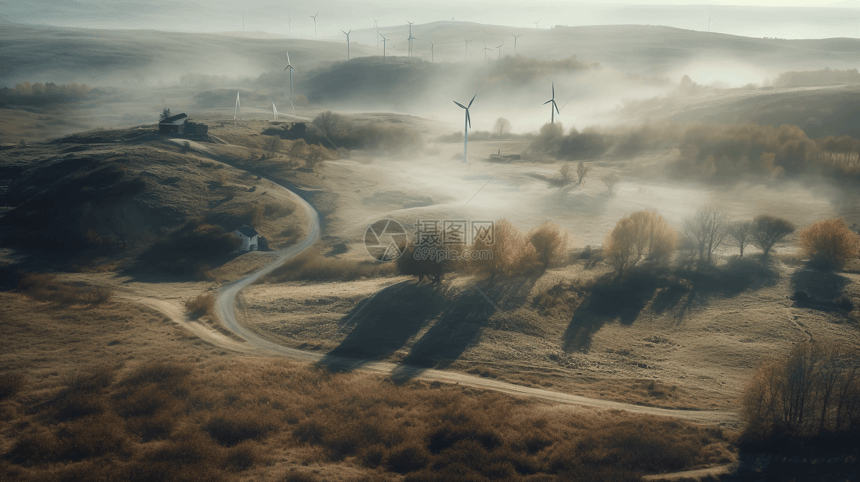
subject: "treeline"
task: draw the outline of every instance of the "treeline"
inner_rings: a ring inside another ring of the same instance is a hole
[[[43,107],[51,104],[77,102],[81,101],[93,95],[97,95],[100,91],[83,84],[56,84],[52,82],[44,83],[33,83],[26,82],[17,84],[11,88],[0,88],[0,105],[14,105]]]
[[[810,139],[802,129],[796,126],[784,125],[777,127],[751,123],[743,124],[707,125],[696,122],[683,124],[669,121],[650,122],[640,127],[604,131],[595,129],[578,130],[573,128],[566,132],[560,122],[544,125],[528,146],[527,151],[531,158],[542,159],[588,160],[605,155],[633,157],[653,152],[671,151],[673,158],[664,169],[669,177],[706,179],[730,182],[746,175],[753,175],[773,177],[814,173],[855,177],[860,176],[860,140],[847,136]]]
[[[386,122],[354,121],[342,115],[329,111],[320,114],[309,123],[298,123],[265,130],[262,134],[290,140],[301,140],[308,144],[319,145],[337,151],[344,149],[365,149],[390,153],[413,149],[420,149],[424,144],[424,139],[420,132],[405,125]]]

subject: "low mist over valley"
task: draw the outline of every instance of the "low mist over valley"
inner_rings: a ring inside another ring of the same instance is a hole
[[[488,4],[300,3],[96,0],[0,5],[0,399],[0,479],[30,481],[642,481],[856,480],[860,469],[860,140],[860,4],[675,5]]]

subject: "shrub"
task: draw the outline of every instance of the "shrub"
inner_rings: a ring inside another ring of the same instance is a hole
[[[604,258],[620,273],[634,266],[642,259],[651,259],[659,262],[667,259],[679,244],[677,233],[660,215],[650,211],[639,211],[626,218],[621,219],[606,237],[604,243]]]
[[[562,261],[567,249],[570,235],[556,224],[548,221],[541,225],[531,230],[528,235],[529,241],[535,250],[537,260],[540,264],[543,270],[548,269],[551,265]]]
[[[275,429],[275,425],[264,417],[256,413],[248,411],[240,412],[222,412],[211,417],[202,427],[212,438],[222,446],[231,447],[247,440],[258,440]]]
[[[760,215],[753,219],[752,236],[752,243],[763,251],[763,256],[767,256],[771,248],[778,242],[795,231],[795,227],[793,223],[784,219],[768,215]]]
[[[579,184],[581,184],[587,175],[590,170],[591,169],[581,161],[578,164],[576,173]]]
[[[205,316],[215,317],[215,306],[216,298],[211,294],[202,294],[186,301],[185,305],[186,307],[186,311],[195,319]]]
[[[492,245],[487,239],[479,238],[472,247],[472,251],[483,250],[491,252],[489,259],[475,260],[471,264],[476,272],[488,274],[492,279],[501,276],[511,276],[525,274],[535,270],[537,266],[537,253],[525,234],[508,221],[504,219],[494,224],[494,239]]]
[[[429,461],[429,457],[426,450],[422,447],[417,445],[408,445],[399,449],[390,455],[387,461],[387,468],[391,471],[403,474],[419,470],[426,466]]]
[[[422,252],[417,250],[413,244],[406,248],[401,256],[397,258],[395,265],[398,274],[418,277],[418,283],[422,282],[425,276],[433,280],[433,282],[440,282],[449,265],[448,259],[439,259],[428,253],[427,256],[422,256]],[[418,252],[418,259],[416,259],[416,252]]]
[[[565,162],[562,166],[559,172],[563,187],[572,183],[575,179],[575,174],[573,170],[572,166],[570,162]]]
[[[837,268],[841,268],[849,259],[856,258],[860,252],[860,237],[847,226],[841,218],[836,218],[817,222],[801,231],[799,235],[800,245],[803,255],[813,260],[827,263]]]
[[[806,342],[795,345],[787,354],[768,361],[761,365],[745,389],[742,400],[742,416],[745,421],[745,437],[757,441],[770,441],[777,442],[786,437],[809,441],[833,435],[860,436],[860,352],[855,348],[850,349],[819,343]]]
[[[317,117],[313,119],[312,124],[314,126],[321,136],[331,139],[338,137],[341,133],[346,121],[342,116],[331,111],[327,111],[318,115]]]

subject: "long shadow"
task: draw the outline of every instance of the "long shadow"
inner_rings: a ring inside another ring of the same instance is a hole
[[[685,268],[660,273],[644,267],[635,269],[626,276],[604,275],[592,286],[590,296],[576,311],[562,337],[562,345],[566,351],[586,351],[590,348],[593,336],[604,324],[617,321],[626,325],[632,324],[646,307],[657,314],[662,314],[674,309],[680,322],[694,305],[707,303],[712,296],[734,297],[754,287],[773,286],[778,280],[778,271],[765,262],[755,259],[737,258],[718,268],[712,267],[700,270]]]
[[[460,357],[467,348],[477,342],[482,328],[489,326],[491,317],[498,311],[502,312],[495,318],[493,328],[504,328],[504,324],[516,322],[507,314],[511,309],[521,306],[528,300],[529,293],[539,277],[528,277],[509,280],[483,281],[476,281],[466,284],[461,292],[453,296],[449,293],[447,306],[435,324],[415,343],[410,352],[393,374],[392,379],[398,383],[406,382],[428,368],[444,369]]]
[[[791,297],[795,302],[796,306],[824,311],[832,311],[839,308],[839,299],[842,295],[845,287],[851,280],[825,268],[809,265],[801,269],[796,270],[791,277],[791,283],[795,294]]]
[[[340,321],[341,329],[352,329],[339,346],[330,351],[318,364],[324,366],[333,371],[348,371],[358,368],[369,360],[384,358],[403,346],[410,338],[417,334],[426,323],[438,316],[443,306],[443,290],[440,286],[427,283],[419,285],[411,280],[387,287],[359,304]]]

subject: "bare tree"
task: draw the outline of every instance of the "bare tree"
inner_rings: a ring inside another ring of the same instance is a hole
[[[322,136],[331,140],[337,137],[341,132],[345,124],[343,117],[331,111],[327,111],[318,115],[312,122]]]
[[[606,175],[602,179],[602,180],[606,186],[609,194],[612,194],[615,187],[620,180],[620,176],[614,173]]]
[[[767,256],[771,248],[778,242],[795,231],[796,228],[794,224],[787,220],[768,215],[760,215],[753,220],[752,237],[752,243],[758,247],[763,251],[763,256]]]
[[[711,260],[712,254],[720,245],[728,234],[728,229],[729,225],[728,216],[716,207],[710,206],[698,210],[694,215],[689,217],[684,220],[684,228],[687,235],[695,244],[699,252],[699,260],[710,264]]]
[[[753,221],[738,221],[729,225],[728,230],[728,235],[733,239],[740,250],[740,257],[743,257],[745,246],[752,243],[751,235],[752,237]]]
[[[316,145],[309,145],[305,154],[305,160],[307,167],[313,171],[321,162],[330,158],[328,150],[322,146]]]
[[[586,176],[590,170],[590,167],[586,166],[581,160],[578,164],[576,174],[578,179],[578,183],[581,184]]]
[[[500,136],[504,136],[508,134],[511,129],[511,125],[510,121],[504,118],[498,118],[495,124],[494,130],[498,131]]]
[[[270,136],[264,141],[264,145],[271,158],[281,149],[283,144],[280,138],[274,136]]]
[[[575,179],[573,170],[570,162],[565,162],[563,166],[561,167],[560,172],[561,179],[564,187],[571,184]]]
[[[172,116],[172,115],[169,108],[165,108],[160,115],[160,116],[159,120],[162,121]]]

